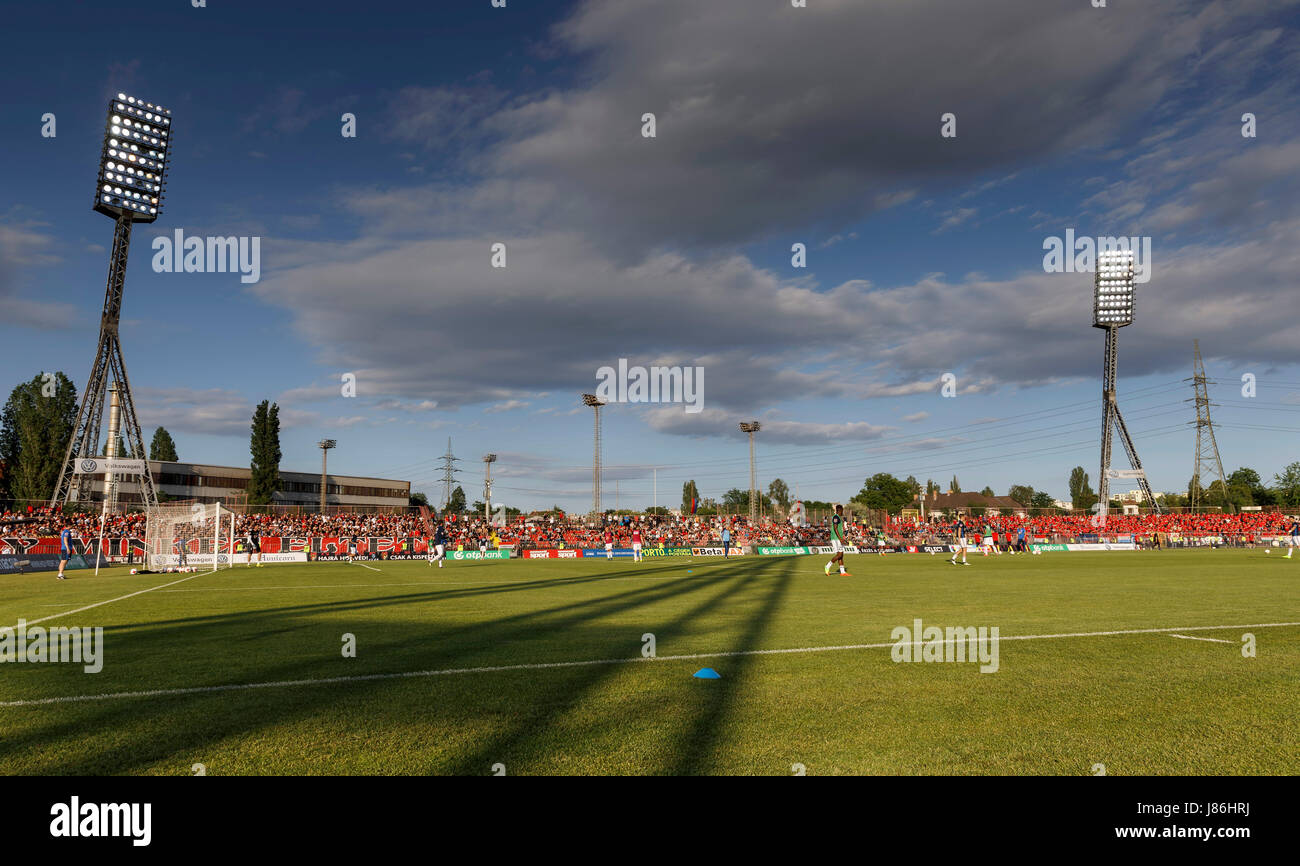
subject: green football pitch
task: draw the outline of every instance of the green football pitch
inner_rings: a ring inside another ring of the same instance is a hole
[[[7,774],[1037,774],[1295,774],[1300,770],[1300,564],[1274,552],[1208,550],[972,557],[969,567],[951,566],[942,555],[849,556],[850,576],[824,576],[821,557],[455,562],[440,570],[421,561],[272,565],[182,576],[75,571],[62,583],[49,574],[0,577],[0,625],[103,627],[102,671],[93,674],[72,663],[0,663],[0,772]],[[999,628],[997,672],[981,673],[979,662],[896,663],[892,632],[918,619],[926,626]],[[694,677],[708,666],[720,679]]]

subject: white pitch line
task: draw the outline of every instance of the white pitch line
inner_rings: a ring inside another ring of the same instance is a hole
[[[211,572],[200,572],[181,579],[107,600],[84,606],[73,610],[52,614],[43,618],[29,621],[24,624],[29,627],[48,620],[60,617],[68,616],[105,605],[178,584],[210,573]],[[17,629],[17,624],[12,628]]]
[[[1170,637],[1184,639],[1205,641],[1227,643],[1234,643],[1231,641],[1220,639],[1202,637],[1190,636],[1178,634],[1169,634]]]
[[[164,593],[238,592],[264,590],[311,589],[356,588],[370,588],[400,586],[432,586],[520,584],[535,583],[543,579],[531,578],[512,579],[502,578],[485,578],[474,580],[443,580],[314,585],[310,584],[242,587],[210,587],[163,590]],[[687,576],[668,576],[664,577],[611,577],[599,578],[603,581],[642,580],[661,581],[695,579]],[[586,587],[586,583],[572,584],[566,582],[582,576],[571,576],[563,578],[554,578],[553,588],[576,587]]]
[[[377,572],[382,573],[382,570],[368,566],[363,563],[354,563],[364,568]]]
[[[685,661],[733,657],[810,653],[895,647],[897,641],[879,643],[772,649],[744,650],[672,655],[649,658],[640,656],[621,658],[488,666],[262,682],[55,697],[0,702],[0,708],[5,708],[144,697],[179,696],[231,691],[320,685],[469,674],[616,665],[650,662]],[[1159,628],[999,637],[999,640],[1031,640],[1166,633],[1184,631],[1285,627],[1300,627],[1300,622]]]

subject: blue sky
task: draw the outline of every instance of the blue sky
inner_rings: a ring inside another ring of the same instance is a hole
[[[1091,275],[1044,273],[1043,240],[1054,235],[1134,235],[1152,238],[1153,278],[1139,288],[1136,323],[1120,333],[1120,401],[1155,489],[1183,490],[1192,471],[1191,340],[1199,339],[1211,374],[1225,470],[1251,465],[1267,478],[1300,456],[1300,243],[1297,16],[1295,3],[1089,3],[821,2],[806,10],[743,2],[507,3],[211,3],[153,2],[133,12],[59,1],[7,10],[9,92],[2,121],[10,193],[0,215],[0,390],[54,368],[83,384],[92,358],[112,224],[89,208],[106,100],[121,90],[172,108],[175,134],[165,210],[155,226],[137,226],[124,303],[123,346],[147,439],[160,423],[172,432],[183,460],[246,466],[248,418],[261,398],[282,406],[284,469],[314,470],[318,438],[337,438],[333,471],[408,479],[437,499],[436,461],[451,436],[471,500],[481,494],[481,454],[496,451],[494,498],[522,507],[590,505],[591,412],[577,403],[604,364],[702,365],[706,409],[695,415],[676,405],[612,405],[605,410],[606,504],[649,505],[656,472],[659,504],[675,504],[688,477],[709,497],[748,483],[747,449],[736,421],[759,418],[759,481],[782,477],[805,498],[845,500],[875,471],[997,490],[1022,482],[1063,497],[1070,467],[1083,464],[1096,482],[1102,332],[1090,328]],[[236,274],[153,273],[149,241],[180,228],[186,235],[261,237],[261,281],[246,286]],[[491,268],[489,248],[506,243],[508,267]],[[807,245],[808,268],[791,267],[793,243]],[[944,112],[957,115],[956,138],[939,135]],[[657,136],[641,137],[642,113],[656,113]],[[357,397],[341,396],[341,374],[357,375]],[[344,112],[357,115],[356,138],[340,135]],[[40,136],[45,113],[56,115],[57,137]],[[943,374],[956,376],[958,396],[941,396]],[[1256,136],[1241,135],[1243,112],[1256,115]],[[1242,396],[1242,375],[1256,377],[1255,397]]]

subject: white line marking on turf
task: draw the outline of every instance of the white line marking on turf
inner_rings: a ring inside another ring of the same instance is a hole
[[[733,657],[809,653],[894,647],[896,641],[878,643],[775,649],[745,650],[673,655],[648,658],[640,656],[621,658],[518,664],[333,677],[162,689],[7,701],[0,702],[0,708],[6,708],[129,698],[189,695],[231,691],[333,684],[469,674],[630,664],[648,662],[681,661]],[[1035,635],[1003,636],[999,640],[1030,640],[1166,633],[1173,632],[1300,626],[1300,622],[1139,629]]]
[[[358,588],[370,588],[396,586],[421,586],[488,585],[522,583],[536,583],[546,579],[538,578],[509,579],[505,578],[484,578],[475,580],[442,580],[349,584],[253,586],[249,587],[210,587],[164,590],[163,593],[202,592],[236,592],[260,590],[310,589]],[[696,577],[683,575],[667,577],[610,577],[598,578],[603,581],[628,580],[648,580],[657,581],[698,579]],[[554,588],[562,588],[566,586],[585,587],[585,583],[573,584],[567,583],[582,576],[573,576],[552,578]]]
[[[364,564],[365,563],[354,563],[364,568],[377,572],[382,573],[381,569],[374,568]]]
[[[211,573],[209,572],[200,572],[181,579],[107,600],[88,605],[72,610],[53,614],[36,620],[27,621],[25,625],[29,627],[48,620],[78,613],[98,607],[178,584]],[[17,624],[12,628],[17,629]]]
[[[1211,638],[1192,636],[1177,634],[1170,634],[1167,636],[1174,638],[1215,642],[1230,643],[1234,643],[1233,641]]]

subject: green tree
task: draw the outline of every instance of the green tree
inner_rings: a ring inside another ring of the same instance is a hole
[[[1031,501],[1025,504],[1037,509],[1047,509],[1055,507],[1055,501],[1053,496],[1045,491],[1036,491],[1033,495]]]
[[[1277,504],[1274,492],[1265,485],[1257,472],[1253,469],[1242,467],[1229,475],[1228,482],[1231,497],[1233,488],[1243,487],[1249,491],[1250,501],[1237,504],[1246,504],[1266,506]]]
[[[828,517],[833,511],[833,503],[823,501],[811,500],[804,500],[805,513],[809,516],[809,520],[813,520],[815,515],[821,512],[821,517]]]
[[[1203,504],[1222,507],[1225,512],[1234,512],[1231,490],[1221,480],[1215,478],[1205,490],[1202,499]]]
[[[910,475],[904,480],[912,494],[913,500],[915,500],[921,494],[921,486],[917,479],[914,476]]]
[[[1275,476],[1274,492],[1278,504],[1289,510],[1300,509],[1300,462],[1294,462],[1285,467],[1283,471]]]
[[[776,478],[770,483],[768,491],[768,496],[770,500],[776,503],[783,509],[787,509],[791,503],[790,494],[788,486],[782,479]]]
[[[250,505],[263,505],[272,503],[275,494],[280,488],[279,466],[282,455],[279,437],[278,405],[264,400],[256,407],[251,428],[250,451],[252,456],[251,467],[251,477],[248,488],[248,501]]]
[[[48,500],[53,494],[76,420],[77,395],[75,386],[62,372],[49,375],[40,374],[14,388],[0,413],[0,463],[5,464],[4,493],[13,499]]]
[[[1098,498],[1090,486],[1088,473],[1080,466],[1076,466],[1070,473],[1068,485],[1073,508],[1077,510],[1087,509],[1097,502]]]
[[[692,500],[700,498],[697,485],[693,479],[684,483],[682,495],[682,509],[683,513],[690,513]]]
[[[1241,467],[1229,475],[1227,480],[1230,486],[1237,485],[1243,485],[1253,490],[1255,488],[1262,486],[1262,480],[1257,472],[1251,468]]]
[[[958,478],[954,475],[950,484],[950,492],[955,493],[962,493]]]
[[[1168,509],[1186,507],[1187,503],[1187,498],[1180,494],[1173,492],[1168,492],[1156,496],[1157,500],[1162,507]]]
[[[155,461],[174,462],[179,459],[177,453],[175,443],[167,430],[160,426],[156,430],[151,442],[149,453],[149,459]]]
[[[1008,496],[1015,501],[1026,507],[1032,506],[1036,494],[1034,490],[1031,486],[1018,484],[1010,486]],[[1048,507],[1050,507],[1051,503],[1049,498]]]
[[[462,487],[458,485],[453,490],[449,501],[445,509],[446,513],[457,514],[461,514],[465,512],[466,508],[466,497]]]
[[[927,480],[925,490],[927,497],[940,492],[940,488],[938,483],[930,479]]]
[[[749,508],[749,493],[748,489],[733,488],[724,494],[722,504],[733,510],[744,510]],[[758,491],[758,499],[763,509],[771,510],[771,499],[760,491]]]
[[[996,495],[991,487],[987,486],[980,492],[982,496],[992,497]]]
[[[912,491],[908,484],[888,473],[878,473],[865,480],[863,488],[854,496],[852,501],[872,510],[881,510],[895,514],[912,503]]]
[[[417,492],[409,495],[409,506],[422,506],[427,507],[429,504],[426,494],[422,492]]]

